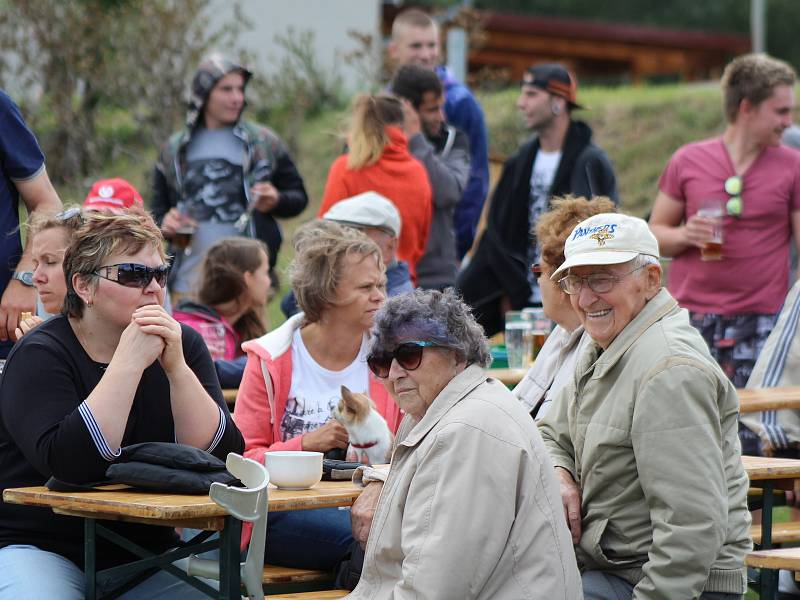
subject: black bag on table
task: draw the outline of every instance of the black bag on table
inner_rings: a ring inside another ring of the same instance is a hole
[[[106,469],[106,480],[82,486],[77,486],[52,479],[46,484],[49,489],[64,491],[82,489],[97,489],[92,486],[112,484],[125,484],[137,488],[166,493],[207,494],[213,482],[242,487],[244,485],[228,471],[223,461],[207,452],[187,445],[167,442],[145,442],[121,448],[121,455]]]

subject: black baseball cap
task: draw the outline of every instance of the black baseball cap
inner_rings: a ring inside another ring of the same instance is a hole
[[[562,65],[555,63],[545,63],[531,66],[527,69],[525,75],[531,76],[527,78],[523,75],[522,85],[532,85],[548,92],[554,95],[564,98],[571,109],[581,109],[585,107],[577,103],[577,82],[574,76],[566,69]]]

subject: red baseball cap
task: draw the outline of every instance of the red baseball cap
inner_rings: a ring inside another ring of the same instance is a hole
[[[137,189],[130,183],[126,180],[121,178],[113,178],[99,180],[94,183],[82,206],[89,210],[116,209],[123,210],[136,206],[143,208],[143,200]]]

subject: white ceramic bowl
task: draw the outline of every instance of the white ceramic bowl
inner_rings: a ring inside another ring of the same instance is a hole
[[[265,464],[270,476],[270,482],[279,488],[292,490],[307,489],[319,482],[322,476],[322,469],[323,453],[307,451],[277,451],[265,453]]]

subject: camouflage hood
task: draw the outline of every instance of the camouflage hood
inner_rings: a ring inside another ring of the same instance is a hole
[[[241,72],[244,78],[245,88],[252,75],[251,71],[219,54],[215,53],[207,56],[202,60],[193,78],[185,123],[191,131],[197,126],[205,104],[213,88],[220,79],[233,72]]]

